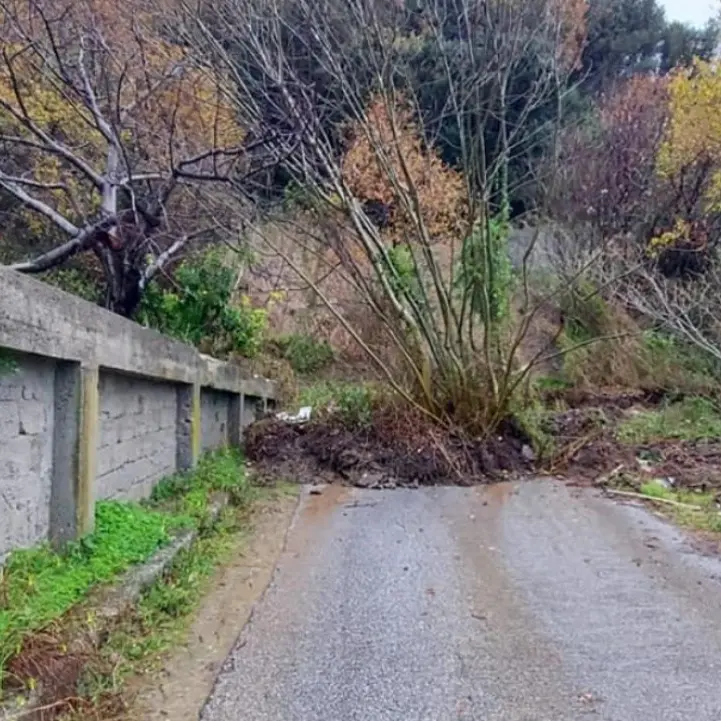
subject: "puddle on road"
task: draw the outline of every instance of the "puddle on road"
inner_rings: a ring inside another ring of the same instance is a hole
[[[353,489],[337,484],[324,486],[319,494],[309,494],[304,503],[301,514],[301,520],[304,522],[311,522],[318,521],[327,517],[339,506],[348,499]]]
[[[514,484],[510,482],[500,482],[502,483],[491,484],[487,486],[480,487],[482,498],[489,506],[494,507],[503,505],[514,491]]]

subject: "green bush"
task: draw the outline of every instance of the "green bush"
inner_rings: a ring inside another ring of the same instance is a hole
[[[654,376],[662,380],[665,387],[673,387],[699,393],[711,392],[716,390],[721,373],[721,368],[718,362],[703,353],[672,336],[656,330],[648,330],[643,335],[643,347],[648,368],[653,372]]]
[[[359,384],[336,382],[324,382],[312,386],[300,392],[300,404],[304,406],[313,406],[316,410],[334,412],[340,417],[344,424],[354,428],[367,428],[371,426],[374,403],[376,399],[376,394],[373,387],[367,384]]]
[[[250,485],[245,473],[242,454],[237,449],[225,448],[201,456],[196,468],[186,473],[179,473],[162,479],[154,488],[149,502],[159,506],[170,506],[175,515],[188,516],[201,523],[205,519],[211,494],[216,491],[226,492],[234,505],[243,505],[250,499]]]
[[[319,202],[317,197],[306,187],[301,185],[292,180],[285,188],[283,198],[283,203],[284,207],[287,212],[292,212],[296,210],[305,211],[311,211],[317,208]]]
[[[139,320],[146,325],[217,356],[226,356],[234,352],[247,357],[255,356],[260,349],[267,324],[267,314],[265,309],[252,307],[249,299],[245,297],[234,303],[233,295],[235,276],[234,271],[223,263],[218,251],[214,249],[181,264],[174,274],[173,288],[165,288],[156,283],[151,284],[144,295],[139,312]]]
[[[588,341],[603,336],[609,332],[613,321],[612,314],[604,299],[589,282],[581,282],[578,287],[572,287],[566,292],[561,295],[560,302],[561,310],[565,318],[564,331],[565,340],[569,346]]]
[[[288,361],[295,372],[302,375],[313,374],[328,366],[334,359],[334,351],[327,340],[317,340],[308,334],[292,334],[274,339],[274,345],[279,349],[281,357]]]
[[[66,292],[77,296],[97,305],[101,303],[103,294],[101,284],[88,271],[81,268],[71,268],[56,268],[44,274],[42,278],[45,282],[54,286]]]
[[[472,312],[481,316],[484,323],[495,324],[507,318],[514,281],[513,271],[508,251],[508,241],[510,230],[507,212],[503,211],[489,219],[487,224],[478,223],[463,241],[456,274],[456,290],[468,298]]]

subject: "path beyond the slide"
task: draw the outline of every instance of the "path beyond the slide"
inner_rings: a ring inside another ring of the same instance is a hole
[[[721,561],[693,553],[681,534],[644,509],[619,504],[551,481],[533,481],[510,486],[381,491],[328,488],[320,495],[304,495],[273,581],[224,666],[201,718],[205,721],[621,721],[720,721],[721,713]]]

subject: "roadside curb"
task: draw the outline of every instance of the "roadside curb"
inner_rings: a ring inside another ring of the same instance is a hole
[[[143,592],[155,583],[172,565],[179,553],[191,547],[198,537],[199,533],[197,529],[186,529],[175,534],[169,544],[159,549],[144,562],[132,567],[122,574],[113,585],[105,589],[95,596],[95,600],[98,605],[94,615],[98,623],[92,637],[97,641],[105,624],[120,616],[137,603]],[[0,721],[22,721],[40,710],[41,689],[36,688],[29,694],[20,694],[10,697],[7,701],[0,703]],[[217,522],[223,509],[230,503],[226,493],[217,493],[212,496],[209,506],[209,518],[211,526]],[[93,597],[91,591],[88,598]]]

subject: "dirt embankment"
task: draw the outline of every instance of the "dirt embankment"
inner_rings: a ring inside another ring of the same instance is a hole
[[[670,396],[660,392],[614,393],[609,392],[596,394],[574,394],[566,396],[565,403],[573,406],[549,416],[547,429],[554,441],[555,453],[545,469],[555,474],[564,476],[582,484],[595,483],[614,471],[633,475],[638,483],[655,478],[669,479],[675,487],[704,491],[721,489],[721,439],[650,438],[642,443],[619,439],[619,429],[625,421],[641,413],[659,412],[666,404],[683,401],[683,396]]]

